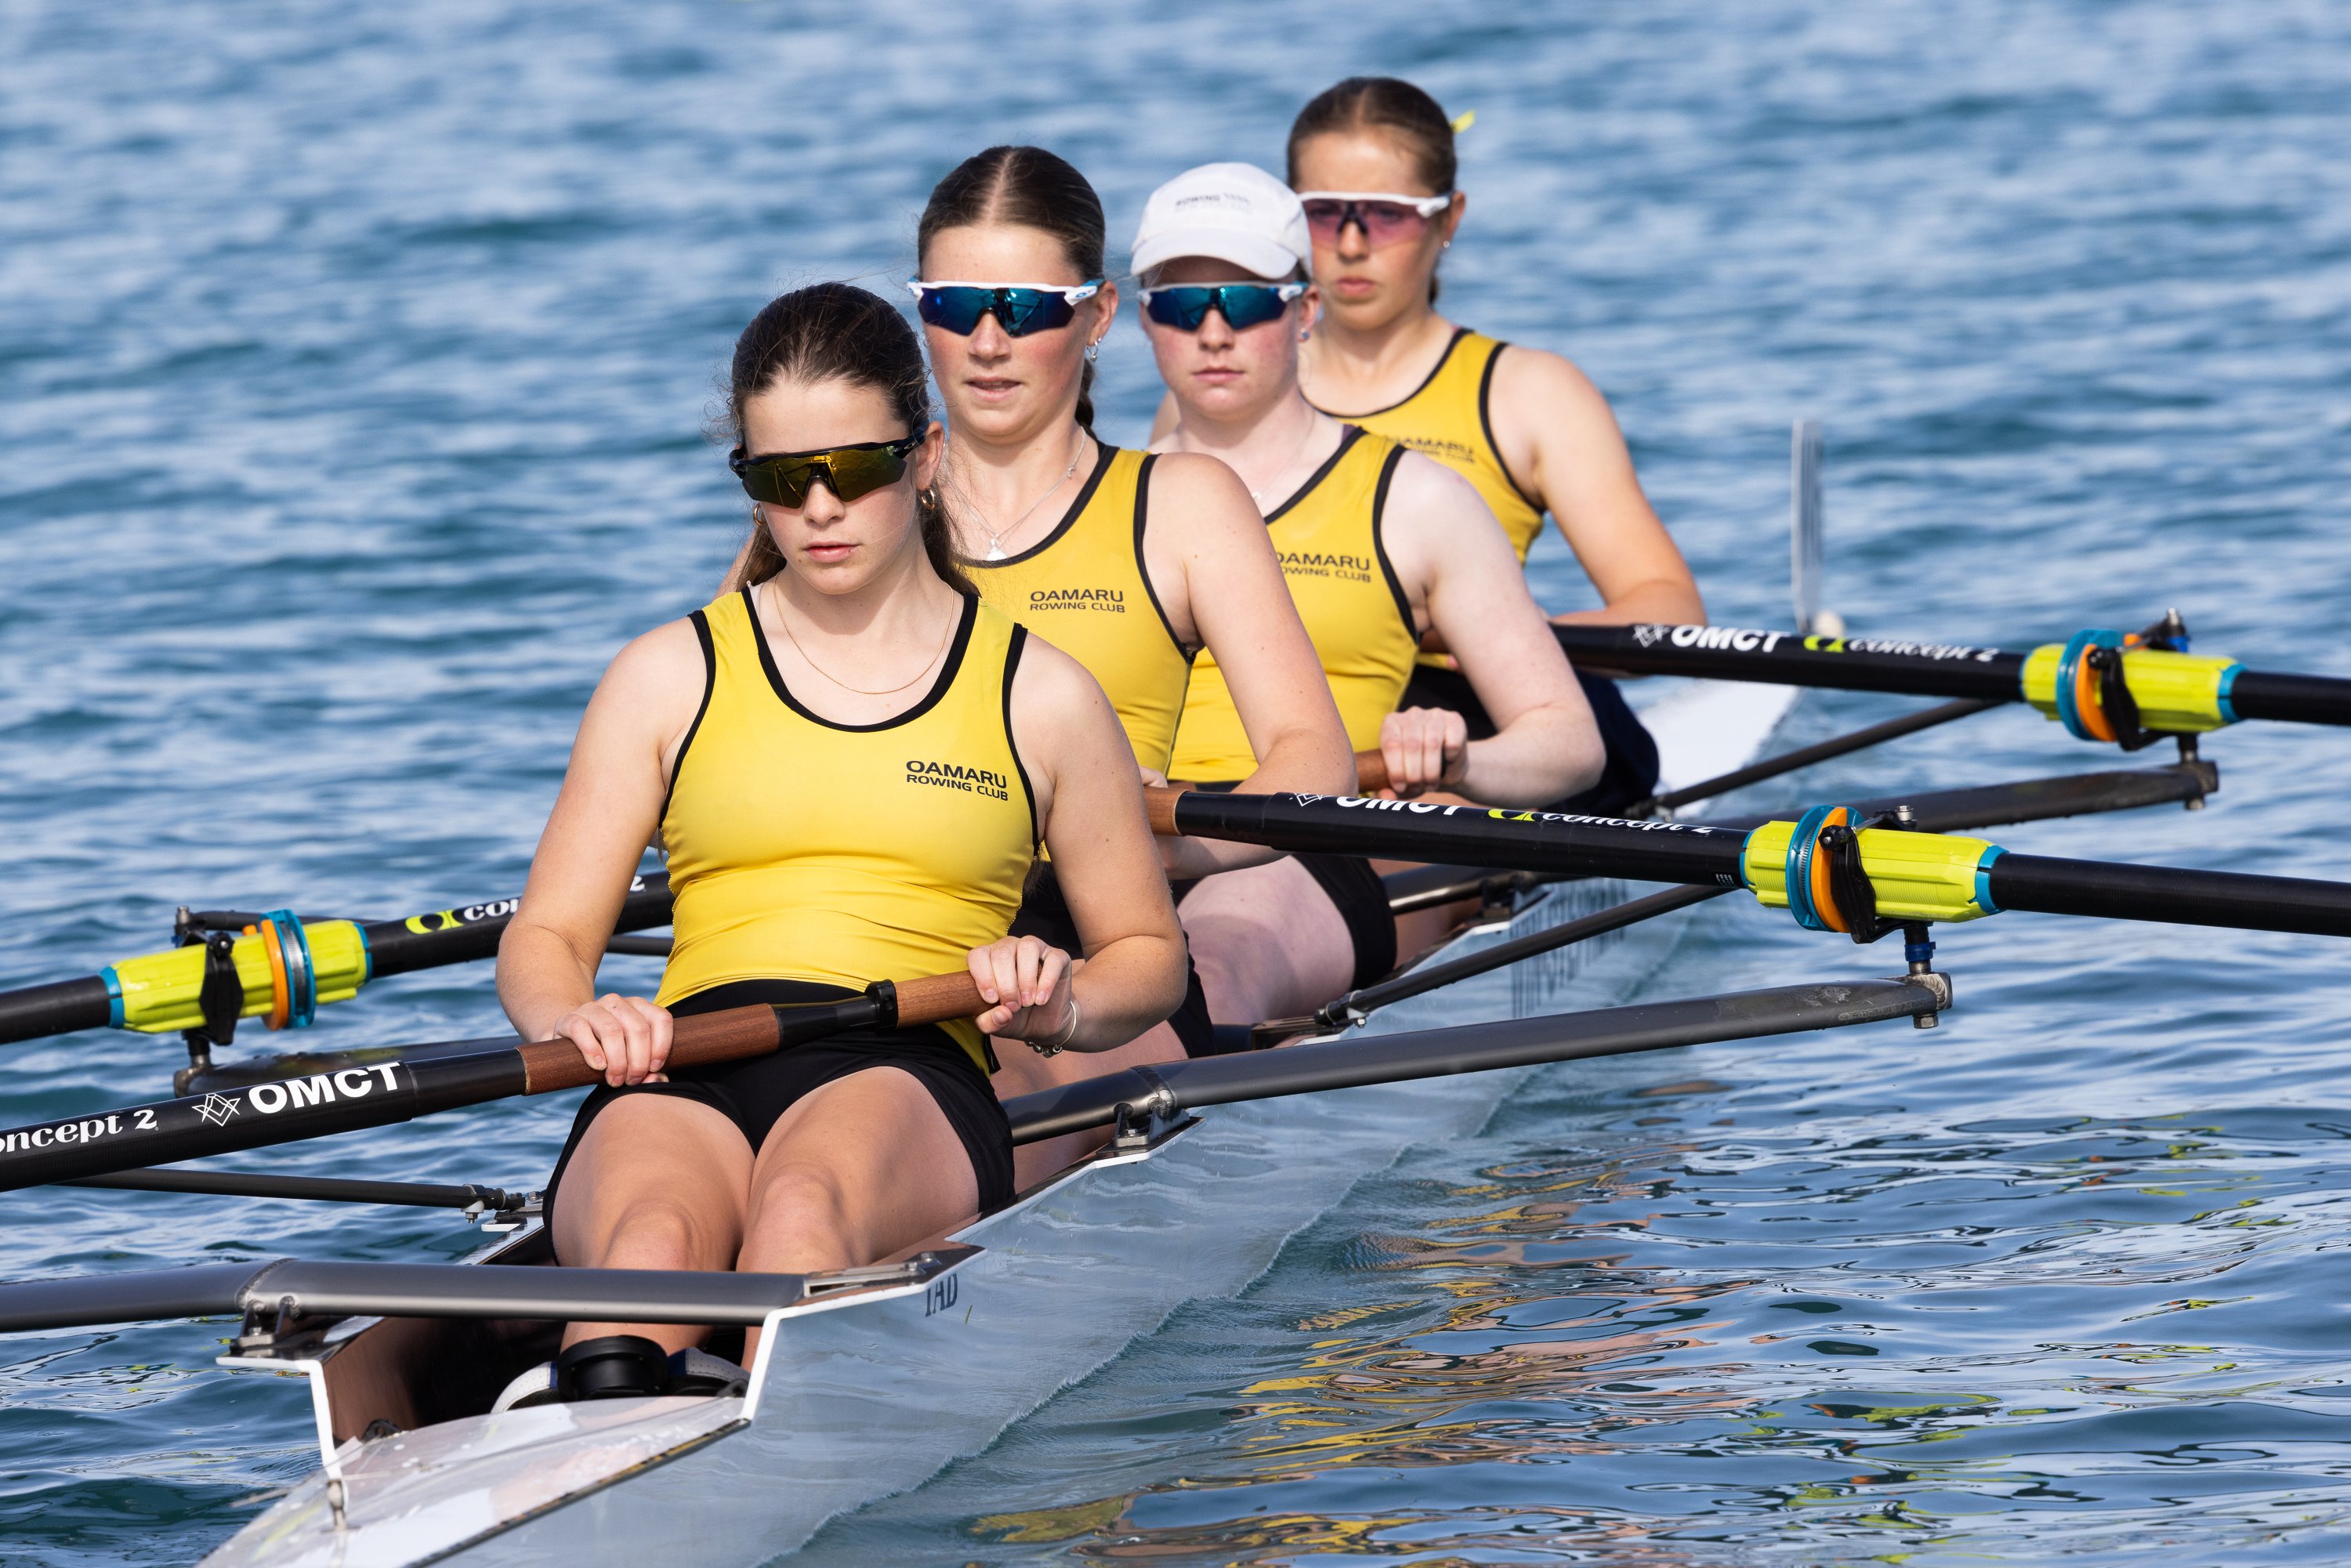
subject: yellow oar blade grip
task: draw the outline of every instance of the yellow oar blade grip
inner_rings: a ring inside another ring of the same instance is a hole
[[[1856,835],[1862,866],[1875,892],[1878,915],[1887,919],[1956,922],[1976,919],[1997,912],[1983,891],[1980,872],[2001,852],[1996,846],[1980,839],[1886,829],[1862,829]],[[1786,883],[1789,852],[1797,823],[1775,820],[1751,831],[1743,849],[1742,874],[1761,904],[1778,909],[1790,906]]]
[[[2139,710],[2139,722],[2146,729],[2179,733],[2203,733],[2221,728],[2238,720],[2228,701],[2229,689],[2241,665],[2231,658],[2147,649],[2126,649],[2123,654],[2124,681]],[[2052,720],[2062,720],[2056,680],[2066,652],[2064,644],[2046,644],[2028,654],[2020,681],[2024,700]]]
[[[143,1032],[164,1033],[201,1027],[204,1021],[200,999],[206,948],[196,944],[122,961],[101,972],[114,999],[116,1026]],[[356,923],[340,920],[304,925],[319,1005],[350,998],[366,983],[371,969],[366,942]],[[260,935],[238,936],[231,952],[243,995],[240,1018],[269,1014],[277,1001],[277,981]]]

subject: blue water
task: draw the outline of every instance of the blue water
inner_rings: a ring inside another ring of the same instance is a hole
[[[387,915],[517,888],[581,703],[621,641],[705,599],[738,538],[741,505],[701,431],[732,333],[772,290],[812,277],[903,277],[929,183],[987,141],[1045,141],[1094,176],[1123,240],[1151,185],[1192,161],[1277,158],[1289,113],[1346,69],[1404,70],[1479,119],[1462,145],[1471,220],[1447,264],[1447,305],[1490,332],[1569,350],[1609,393],[1718,619],[1782,622],[1787,423],[1827,423],[1832,602],[1857,629],[2018,645],[2182,608],[2204,646],[2264,667],[2344,674],[2351,476],[2351,14],[2328,4],[1663,4],[1629,7],[1199,5],[1134,16],[877,4],[315,6],[13,3],[0,24],[0,986],[65,977],[163,944],[175,904]],[[817,1560],[1303,1564],[1353,1553],[1435,1563],[2335,1562],[2351,1553],[2345,956],[2324,941],[2010,915],[1947,939],[1962,1007],[1938,1034],[1884,1030],[1628,1060],[1538,1076],[1476,1141],[1414,1150],[1295,1242],[1245,1299],[1197,1306],[930,1485],[826,1531]],[[210,1323],[17,1338],[0,1345],[0,1563],[186,1562],[315,1464],[298,1385],[214,1373]],[[445,1215],[48,1189],[6,1198],[0,1274],[97,1271],[275,1254],[447,1259],[472,1239]],[[2351,878],[2346,735],[2273,726],[2215,738],[2227,782],[2210,808],[2003,831],[2019,849]],[[501,1106],[240,1161],[308,1171],[528,1184],[542,1178],[569,1105]],[[1753,804],[2102,766],[2031,713],[2004,711],[1827,768]],[[1656,994],[1883,971],[1888,964],[1727,901],[1707,907]],[[0,1115],[8,1124],[162,1092],[175,1044],[101,1033],[11,1050]],[[336,1046],[485,1033],[497,1022],[484,967],[383,981],[312,1035]],[[1105,434],[1138,439],[1157,391],[1131,320],[1103,355]],[[1892,698],[1813,695],[1782,738],[1811,739],[1900,709]],[[1555,538],[1535,565],[1554,607],[1581,601]]]

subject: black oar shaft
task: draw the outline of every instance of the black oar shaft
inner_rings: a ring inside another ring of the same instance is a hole
[[[478,1205],[487,1212],[507,1212],[524,1207],[528,1194],[470,1184],[457,1185],[308,1176],[271,1173],[160,1168],[69,1178],[58,1184],[104,1189],[464,1209]]]
[[[1808,638],[1794,632],[1721,627],[1554,625],[1554,635],[1573,664],[1634,674],[1667,674],[2005,702],[2022,701],[2020,681],[2027,654],[1975,646],[1854,638]]]
[[[1988,648],[1887,639],[1807,637],[1794,632],[1728,627],[1560,625],[1553,633],[1573,662],[1584,667],[1636,674],[1668,674],[2002,702],[2022,701],[2022,679],[2030,654]],[[2238,669],[2231,679],[2226,700],[2235,718],[2351,726],[2351,679]]]
[[[2230,690],[2231,706],[2241,718],[2337,725],[2351,723],[2351,681],[2335,678],[2245,670],[2239,673]]]
[[[1692,823],[1646,821],[1340,797],[1220,794],[1195,790],[1176,798],[1174,812],[1175,830],[1183,834],[1256,843],[1295,852],[1372,854],[1405,860],[1490,866],[1506,870],[1610,875],[1639,880],[1740,886],[1740,865],[1746,835],[1740,831]]]
[[[0,1190],[266,1146],[360,1128],[391,1124],[432,1113],[514,1096],[582,1087],[599,1080],[569,1040],[559,1039],[451,1057],[379,1062],[0,1131]],[[748,1058],[852,1029],[916,1025],[974,1016],[987,1009],[969,974],[919,977],[838,1001],[785,1007],[752,1006],[675,1020],[669,1065],[685,1067]]]
[[[1990,894],[2000,908],[2064,915],[2339,936],[2351,936],[2351,886],[2323,881],[2084,861],[2004,852],[1986,873]]]
[[[111,998],[105,982],[97,976],[20,988],[0,995],[0,1043],[9,1043],[109,1026],[111,1021]]]
[[[1296,852],[1341,852],[1445,862],[1474,862],[1510,871],[1570,873],[1728,887],[1748,886],[1745,830],[1696,823],[1627,821],[1541,812],[1294,795],[1244,796],[1192,792],[1176,802],[1176,826],[1186,834],[1230,839]],[[1998,854],[1980,841],[1961,840],[1948,848],[1967,856],[1970,871],[1991,854],[1986,888],[1995,907],[2143,921],[2326,935],[2351,935],[2351,884],[2234,873]],[[1971,906],[1934,918],[1971,918],[1983,912]]]

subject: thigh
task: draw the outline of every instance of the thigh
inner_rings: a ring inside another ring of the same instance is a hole
[[[736,1124],[712,1106],[695,1100],[659,1093],[630,1093],[614,1100],[593,1118],[572,1152],[554,1197],[556,1256],[567,1265],[605,1267],[625,1228],[655,1215],[684,1238],[690,1258],[679,1266],[719,1270],[728,1268],[739,1240],[753,1168],[752,1152]]]
[[[964,1143],[920,1077],[898,1067],[874,1067],[833,1080],[796,1101],[768,1133],[754,1166],[747,1231],[737,1268],[748,1271],[798,1271],[865,1264],[977,1215],[978,1183]]]
[[[1214,1019],[1223,1024],[1247,1024],[1310,1011],[1347,990],[1354,971],[1354,952],[1346,925],[1327,893],[1296,860],[1288,858],[1208,877],[1195,885],[1178,909]]]

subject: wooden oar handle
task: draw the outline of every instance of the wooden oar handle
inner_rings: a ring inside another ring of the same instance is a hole
[[[1176,808],[1178,796],[1195,788],[1194,784],[1178,782],[1164,786],[1145,786],[1146,814],[1153,832],[1160,836],[1176,836]],[[1374,749],[1355,752],[1356,790],[1367,796],[1387,788],[1389,780],[1383,753]]]
[[[895,983],[898,1026],[904,1028],[975,1017],[995,1006],[982,998],[976,981],[967,972],[919,977]]]
[[[667,1068],[693,1067],[746,1059],[775,1051],[779,1039],[775,1009],[762,1004],[675,1019]],[[586,1086],[604,1081],[602,1073],[588,1065],[575,1044],[566,1037],[521,1045],[528,1093],[539,1093]]]

